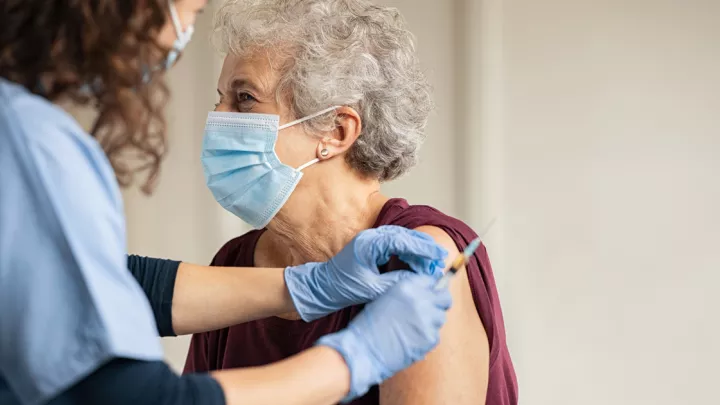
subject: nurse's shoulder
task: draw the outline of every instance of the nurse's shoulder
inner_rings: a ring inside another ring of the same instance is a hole
[[[0,79],[0,309],[0,400],[9,394],[26,404],[44,403],[75,384],[103,364],[117,357],[142,360],[160,360],[162,356],[153,315],[144,293],[127,268],[125,224],[119,189],[110,164],[96,141],[82,129],[72,117],[60,108],[17,85]]]
[[[30,176],[30,172],[50,169],[43,163],[51,163],[48,159],[68,170],[92,170],[103,187],[103,191],[109,193],[109,199],[120,203],[120,195],[111,166],[97,141],[88,134],[69,113],[47,100],[28,91],[24,87],[0,78],[0,157],[0,165],[5,173],[10,173],[9,165],[21,166],[25,174],[25,181],[38,180]],[[6,182],[10,180],[9,176],[4,176]]]

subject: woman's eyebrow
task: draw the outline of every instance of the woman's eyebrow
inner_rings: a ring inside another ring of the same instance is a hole
[[[237,78],[232,81],[230,87],[231,90],[236,90],[239,88],[249,89],[248,90],[257,94],[261,93],[257,87],[251,82],[247,79],[243,78]]]
[[[239,89],[246,89],[254,93],[255,96],[258,97],[262,94],[255,85],[247,79],[243,78],[237,78],[232,81],[229,87],[229,91],[236,91]],[[219,96],[222,98],[226,96],[224,92],[218,87],[216,90]]]

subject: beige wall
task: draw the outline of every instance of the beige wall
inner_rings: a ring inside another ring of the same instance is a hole
[[[418,38],[421,55],[435,88],[438,110],[432,118],[420,166],[408,177],[386,186],[388,194],[408,197],[413,202],[432,204],[480,228],[493,215],[500,219],[487,239],[502,297],[511,348],[521,385],[521,404],[648,404],[713,403],[715,367],[720,362],[718,314],[720,299],[709,290],[720,284],[720,230],[720,181],[720,23],[720,0],[606,0],[458,0],[454,1],[388,0],[379,3],[398,5]],[[216,205],[204,185],[198,157],[206,111],[211,108],[219,63],[206,41],[210,18],[206,15],[199,25],[196,40],[170,76],[175,98],[169,110],[173,147],[158,194],[148,200],[133,192],[126,193],[131,251],[205,263],[225,240],[244,231],[244,225]],[[169,360],[178,367],[183,363],[187,340],[165,341]]]
[[[720,282],[720,211],[720,23],[720,1],[612,1],[518,0],[505,2],[503,17],[504,71],[504,154],[505,294],[513,352],[518,364],[526,404],[667,404],[716,403],[718,397],[713,383],[720,354],[718,347],[720,300],[713,290]]]

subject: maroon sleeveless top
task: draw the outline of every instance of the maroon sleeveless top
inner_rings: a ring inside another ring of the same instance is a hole
[[[284,359],[312,347],[321,336],[338,331],[346,327],[351,319],[362,310],[362,306],[353,306],[312,322],[294,321],[274,317],[242,324],[216,331],[193,335],[185,367],[185,373],[264,365]],[[503,318],[493,275],[486,249],[481,245],[467,267],[468,277],[476,308],[488,336],[490,351],[490,365],[486,405],[515,405],[518,401],[517,381],[507,346]],[[461,252],[477,235],[464,223],[427,206],[412,206],[402,199],[391,199],[383,207],[374,226],[397,225],[412,229],[422,226],[435,226],[445,231],[455,242]],[[254,252],[256,244],[263,231],[253,231],[232,240],[222,247],[213,260],[212,265],[221,266],[250,267],[254,265]],[[371,389],[368,394],[350,403],[353,405],[379,405],[379,393],[377,385]]]

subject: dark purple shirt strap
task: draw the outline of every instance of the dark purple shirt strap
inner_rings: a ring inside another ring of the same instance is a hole
[[[178,377],[164,362],[156,361],[152,362],[123,359],[116,359],[103,366],[61,395],[47,405],[70,405],[89,404],[124,405],[226,405],[224,394],[218,382],[207,374],[190,374]]]
[[[169,260],[145,257],[134,255],[128,255],[128,268],[144,291],[149,301],[153,311],[156,322],[157,329],[160,336],[176,336],[172,324],[172,304],[175,282],[180,262],[178,261]]]

